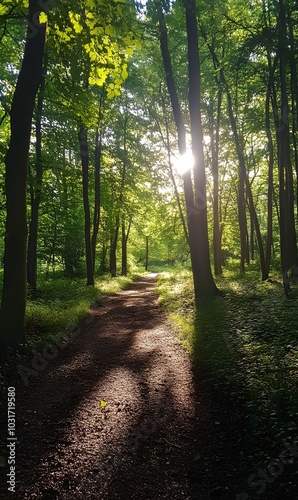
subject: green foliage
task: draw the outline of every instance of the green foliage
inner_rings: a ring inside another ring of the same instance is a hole
[[[169,156],[172,166],[177,155],[177,138],[165,82],[159,46],[156,36],[156,19],[138,17],[133,2],[128,0],[99,1],[89,0],[85,2],[78,0],[69,5],[64,0],[60,5],[51,7],[48,16],[47,56],[48,60],[42,122],[42,155],[43,173],[38,236],[38,264],[40,282],[43,287],[43,275],[62,271],[70,277],[79,278],[84,271],[84,216],[82,199],[81,170],[77,135],[80,118],[88,126],[90,207],[94,206],[95,196],[94,175],[96,126],[101,131],[102,153],[100,171],[100,223],[95,270],[107,269],[110,244],[118,223],[125,222],[126,230],[131,220],[131,229],[128,241],[128,257],[131,267],[144,264],[147,235],[149,239],[149,262],[156,270],[161,263],[189,265],[189,254],[170,173]],[[278,4],[264,3],[253,4],[238,0],[219,4],[213,1],[200,6],[198,19],[201,57],[202,120],[205,139],[205,157],[208,193],[207,198],[210,246],[213,220],[213,192],[211,130],[210,111],[216,119],[216,102],[220,70],[213,65],[208,46],[213,45],[226,78],[231,97],[262,235],[265,243],[267,230],[268,146],[265,123],[265,103],[269,72],[269,62],[274,63],[278,44]],[[7,1],[0,4],[1,55],[0,60],[0,100],[2,113],[0,119],[0,254],[3,257],[5,226],[4,160],[9,140],[9,111],[23,52],[28,1]],[[228,112],[226,92],[224,88],[219,133],[219,212],[223,255],[232,257],[238,266],[240,242],[237,207],[238,185],[238,160]],[[186,103],[188,99],[187,48],[183,3],[171,1],[168,5],[166,18],[175,76],[188,136],[190,127]],[[291,132],[293,166],[297,159],[295,155],[297,95],[290,78],[297,58],[297,15],[289,1],[288,23],[292,22],[295,37],[288,49],[288,90],[292,97]],[[273,132],[274,160],[273,271],[278,270],[279,248],[277,142]],[[184,286],[178,307],[177,322],[181,310],[191,325],[194,320],[192,294]],[[237,296],[244,282],[236,280],[233,265],[226,261],[225,279],[218,286],[225,288],[229,278]],[[174,168],[174,178],[183,215],[185,211],[182,177]],[[33,173],[36,159],[35,144],[35,115],[33,124],[29,166]],[[36,187],[34,175],[29,175],[28,207]],[[279,73],[275,72],[275,89],[279,103]],[[258,275],[258,250],[251,268]],[[191,291],[190,274],[186,273],[184,280]],[[270,124],[274,133],[274,115],[270,110]],[[173,295],[168,302],[179,296],[173,283]],[[119,236],[117,250],[120,257],[121,243]],[[210,323],[210,331],[215,332],[216,327]],[[125,163],[125,181],[121,179]],[[196,317],[197,324],[206,319]],[[250,215],[246,207],[248,226]],[[168,138],[170,151],[165,147]]]
[[[106,274],[95,280],[95,287],[86,287],[84,279],[71,280],[67,278],[58,277],[58,272],[56,277],[41,282],[38,291],[29,290],[26,318],[26,329],[27,335],[26,344],[21,352],[13,353],[1,363],[0,372],[0,391],[5,387],[15,372],[15,367],[19,364],[31,364],[32,352],[40,352],[46,346],[50,344],[63,333],[69,332],[76,327],[82,325],[92,307],[101,299],[127,287],[138,274],[131,274],[126,277],[119,277],[112,279]],[[2,272],[0,272],[0,286],[2,283]]]
[[[28,349],[37,348],[45,344],[50,335],[56,335],[67,329],[72,328],[82,322],[88,313],[90,307],[96,303],[100,298],[115,293],[126,286],[131,282],[131,278],[127,277],[119,277],[113,280],[107,276],[103,276],[96,280],[95,287],[86,287],[84,279],[72,280],[60,278],[52,278],[41,283],[37,293],[32,293],[29,297],[26,319],[26,328],[28,336],[27,345]]]
[[[190,271],[180,270],[160,273],[157,288],[162,306],[166,309],[184,344],[191,351],[197,366],[204,369],[207,377],[217,389],[224,392],[228,396],[232,395],[235,403],[244,406],[250,430],[254,436],[252,444],[255,448],[253,460],[265,460],[262,450],[272,454],[275,445],[278,450],[283,439],[287,439],[297,434],[298,397],[298,373],[297,324],[298,320],[297,289],[293,290],[292,300],[285,299],[281,281],[276,278],[260,284],[257,270],[250,272],[245,276],[239,275],[234,266],[219,279],[218,284],[225,295],[212,300],[199,303],[196,312],[192,301],[193,289]]]
[[[137,32],[135,28],[135,8],[130,0],[106,2],[96,2],[90,0],[86,2],[77,1],[73,3],[71,11],[68,6],[64,5],[66,15],[54,8],[49,17],[49,43],[65,61],[67,57],[70,64],[70,72],[74,83],[86,84],[102,86],[107,82],[107,94],[109,98],[120,95],[122,83],[127,77],[127,58],[139,44]]]
[[[193,286],[191,270],[173,268],[173,270],[163,271],[158,277],[157,292],[158,290],[160,304],[165,308],[183,343],[183,345],[191,351],[193,350],[194,336],[194,325],[195,315],[193,293]]]

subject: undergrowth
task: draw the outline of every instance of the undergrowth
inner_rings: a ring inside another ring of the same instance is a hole
[[[26,313],[26,344],[19,352],[13,353],[5,359],[0,368],[0,386],[5,386],[8,378],[12,376],[15,367],[21,363],[30,364],[32,353],[42,351],[43,347],[53,343],[53,339],[58,339],[63,332],[68,332],[83,323],[91,308],[103,297],[111,295],[128,286],[138,274],[113,278],[107,275],[96,278],[94,287],[87,287],[85,278],[72,280],[65,278],[57,277],[46,280],[41,280],[38,285],[38,290],[34,292],[29,289]]]
[[[204,367],[214,386],[233,398],[244,407],[248,429],[253,437],[255,450],[253,460],[255,464],[261,464],[280,448],[285,440],[289,441],[298,435],[298,308],[296,291],[294,290],[290,299],[285,298],[281,281],[277,279],[261,282],[258,272],[250,271],[243,275],[232,269],[226,271],[217,281],[218,286],[225,294],[212,300],[201,301],[195,309],[191,271],[180,270],[160,273],[158,283],[158,291],[161,305],[165,308],[183,343],[193,355],[196,364]]]
[[[129,284],[132,281],[130,277],[122,277],[111,278],[107,275],[95,280],[95,287],[86,286],[85,279],[69,280],[61,278],[40,282],[37,293],[29,293],[29,298],[27,306],[26,317],[27,346],[39,347],[40,343],[46,342],[48,336],[79,325],[85,318],[91,306],[95,304],[100,298],[115,293]]]

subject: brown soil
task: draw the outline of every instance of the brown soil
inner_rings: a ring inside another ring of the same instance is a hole
[[[104,300],[94,308],[84,326],[67,347],[60,349],[58,354],[37,377],[31,377],[27,388],[19,381],[17,389],[18,424],[17,473],[17,493],[15,499],[170,499],[234,499],[239,491],[243,472],[245,437],[242,432],[241,416],[230,410],[228,403],[219,398],[208,381],[202,379],[202,374],[194,376],[191,360],[187,352],[183,350],[160,308],[154,288],[156,276],[151,275],[138,279],[126,290]]]

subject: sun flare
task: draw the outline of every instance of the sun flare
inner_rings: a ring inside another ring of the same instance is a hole
[[[177,158],[175,158],[173,163],[176,171],[179,175],[183,175],[185,173],[189,170],[193,168],[194,164],[194,159],[193,155],[191,151],[187,151],[187,152]]]

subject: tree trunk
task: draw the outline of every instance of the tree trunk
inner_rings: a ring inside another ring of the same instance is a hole
[[[250,216],[253,223],[254,228],[256,235],[260,257],[260,263],[262,276],[262,280],[266,280],[268,277],[266,262],[263,243],[261,234],[260,227],[254,203],[250,184],[248,178],[247,173],[245,177],[246,188],[249,204]]]
[[[263,244],[258,219],[253,200],[251,188],[245,166],[245,160],[242,146],[239,137],[236,122],[233,111],[231,97],[226,85],[228,102],[228,109],[237,152],[238,153],[239,169],[239,197],[238,201],[240,233],[241,237],[241,266],[240,270],[243,271],[244,261],[249,262],[249,258],[247,232],[247,228],[245,208],[244,193],[246,187],[246,191],[249,203],[250,216],[253,222],[258,244],[260,256],[260,261],[262,276],[263,280],[267,279],[265,257]],[[245,234],[241,234],[245,231]]]
[[[26,265],[26,246],[27,234],[26,201],[28,158],[32,119],[34,109],[35,99],[42,76],[43,59],[45,43],[46,24],[39,24],[38,20],[41,9],[38,0],[29,0],[29,11],[28,28],[23,60],[13,98],[10,115],[11,131],[10,143],[6,158],[6,205],[7,211],[5,245],[3,290],[0,317],[1,344],[14,347],[25,342],[25,318],[27,286]],[[32,32],[34,26],[34,37]]]
[[[246,174],[243,150],[239,140],[237,126],[235,116],[233,111],[233,107],[231,95],[228,86],[222,66],[220,65],[215,51],[214,46],[208,43],[206,34],[202,26],[201,27],[202,35],[208,46],[213,62],[214,67],[216,71],[219,71],[219,76],[220,82],[225,90],[227,95],[228,111],[232,129],[234,136],[238,159],[239,162],[238,171],[239,178],[238,183],[238,217],[240,233],[240,271],[245,272],[245,264],[249,259],[249,255],[247,237],[247,226],[245,204],[245,174]]]
[[[195,213],[192,215],[194,226],[191,238],[191,243],[194,247],[195,253],[196,283],[195,287],[196,291],[196,297],[215,294],[217,290],[211,271],[208,233],[207,210],[206,185],[206,180],[203,145],[203,134],[201,121],[200,72],[200,64],[196,10],[196,0],[185,0],[186,16],[186,24],[188,44],[188,64],[189,86],[189,106],[191,125],[192,149],[194,160]]]
[[[289,124],[289,107],[288,103],[286,74],[287,50],[288,41],[287,36],[286,20],[284,4],[283,0],[279,0],[279,49],[280,71],[281,99],[281,118],[277,131],[277,135],[279,150],[278,158],[279,162],[279,186],[280,208],[280,231],[281,253],[281,260],[283,277],[285,278],[287,271],[292,267],[297,265],[297,252],[294,207],[293,172],[291,158],[291,146]]]
[[[86,259],[87,281],[87,286],[94,286],[94,277],[93,262],[91,240],[91,224],[90,217],[89,194],[89,174],[88,170],[89,166],[89,155],[87,135],[87,131],[82,123],[79,131],[79,139],[80,151],[82,166],[83,192],[84,211],[85,221],[85,247]]]
[[[181,156],[186,153],[186,135],[184,123],[176,88],[173,72],[170,53],[169,54],[167,31],[161,5],[159,1],[157,5],[159,20],[159,38],[165,73],[168,90],[170,96],[178,137],[178,148]],[[190,217],[194,210],[193,188],[192,185],[191,174],[189,170],[183,174],[184,191],[188,222],[188,227],[189,225]]]
[[[54,267],[55,257],[55,256],[57,237],[57,225],[58,225],[57,221],[57,217],[55,217],[55,222],[53,238],[49,256],[47,261],[46,276],[46,280],[48,280],[49,271],[51,262],[52,261]]]
[[[274,159],[274,155],[273,140],[271,131],[270,116],[270,102],[271,94],[273,87],[273,81],[274,77],[275,65],[272,67],[271,61],[271,57],[268,50],[269,81],[268,82],[266,99],[265,112],[266,117],[265,119],[266,131],[268,142],[269,163],[268,164],[268,191],[267,210],[268,214],[267,219],[267,230],[266,253],[266,272],[268,276],[270,271],[271,251],[273,239],[273,200],[274,186],[273,181]]]
[[[100,132],[97,126],[96,133],[96,140],[95,163],[95,191],[94,210],[92,240],[91,238],[92,245],[93,273],[95,269],[96,247],[97,237],[99,229],[100,215],[100,168],[101,162],[102,140],[102,136]]]
[[[123,219],[122,224],[122,268],[121,273],[122,277],[127,275],[127,244],[129,236],[132,221],[131,217],[129,223],[128,227],[127,232],[126,234],[125,223],[125,219]]]
[[[116,255],[118,238],[120,226],[120,213],[123,209],[123,204],[125,184],[126,179],[127,161],[127,127],[128,121],[127,108],[126,113],[124,121],[123,130],[123,157],[121,179],[120,195],[119,197],[117,211],[116,221],[116,225],[114,235],[111,240],[110,257],[110,272],[112,277],[116,277]],[[123,249],[123,241],[122,239],[122,260],[124,257],[127,261],[127,257],[124,255],[123,257],[123,250],[126,254],[126,243],[125,245],[125,249]],[[122,261],[122,271],[123,269],[123,259]]]
[[[125,224],[125,220],[123,220],[122,223],[122,242],[121,240],[122,246],[122,263],[121,274],[122,276],[126,276],[127,274],[127,252],[126,237]]]
[[[116,224],[114,233],[111,238],[110,255],[110,273],[112,277],[116,277],[117,273],[117,247],[119,231],[119,216],[117,216],[116,219]]]
[[[68,189],[68,185],[66,173],[66,151],[64,146],[63,149],[63,164],[62,177],[63,195],[61,201],[62,201],[62,205],[64,216],[64,227],[68,229],[64,236],[64,247],[63,251],[64,263],[64,272],[66,277],[72,278],[74,274],[74,268],[72,259],[71,242],[69,236],[69,225],[70,219],[69,212]],[[69,162],[71,163],[71,158],[69,158]]]
[[[240,269],[243,273],[245,262],[249,263],[249,256],[247,234],[247,227],[245,205],[245,187],[249,203],[250,215],[253,222],[258,244],[260,256],[260,261],[262,276],[263,280],[267,279],[265,256],[259,223],[253,200],[251,188],[245,166],[245,159],[242,145],[240,141],[232,104],[232,100],[223,71],[221,69],[221,74],[222,82],[225,86],[227,94],[228,108],[229,115],[239,162],[239,173],[238,196],[238,213],[240,230],[241,248],[241,262]]]
[[[148,270],[149,258],[149,236],[146,236],[146,242],[145,259],[145,268],[146,272]]]
[[[106,265],[107,249],[107,244],[104,240],[103,242],[102,251],[101,255],[100,270],[103,272],[107,272],[108,270],[107,263]]]
[[[240,265],[240,271],[243,272],[245,271],[245,263],[248,263],[248,248],[246,235],[247,233],[247,226],[245,204],[245,174],[246,176],[245,163],[243,149],[240,143],[236,122],[233,111],[231,95],[227,89],[228,109],[237,152],[239,164],[238,173],[239,173],[238,188],[238,217],[240,233],[241,250]]]
[[[220,221],[219,216],[219,175],[218,168],[219,146],[219,133],[221,112],[222,94],[221,88],[218,92],[216,127],[214,123],[213,105],[209,113],[210,125],[211,144],[212,164],[213,188],[213,248],[214,266],[215,276],[222,274],[221,251]]]
[[[289,30],[289,34],[291,51],[289,59],[290,63],[291,85],[292,102],[291,103],[292,125],[292,138],[294,151],[296,182],[298,185],[298,143],[297,139],[298,125],[298,79],[296,59],[295,44],[295,38],[291,8],[287,4],[287,15]],[[296,216],[298,219],[298,189],[296,189]]]
[[[203,149],[200,113],[200,97],[199,93],[200,77],[200,71],[195,0],[185,1],[188,43],[189,87],[189,101],[192,129],[192,145],[195,162],[194,170],[195,184],[195,200],[194,196],[190,169],[184,173],[183,178],[187,217],[190,251],[194,284],[195,297],[199,298],[217,293],[217,289],[212,276],[210,262],[207,222],[206,192],[205,172],[203,158]],[[178,135],[178,144],[180,155],[186,153],[186,139],[185,128],[176,88],[168,45],[167,32],[161,4],[159,1],[157,5],[159,21],[159,37],[167,84],[171,102]]]
[[[29,229],[27,260],[27,283],[34,289],[36,289],[37,275],[37,246],[38,226],[39,206],[40,206],[42,182],[43,167],[42,162],[42,129],[41,125],[43,104],[47,66],[47,59],[45,55],[44,60],[43,74],[38,95],[36,115],[36,139],[35,148],[36,154],[35,173],[36,171],[34,186],[31,187],[31,219]]]
[[[164,138],[160,124],[160,123],[157,117],[153,115],[159,130],[162,139],[167,151],[169,170],[171,180],[173,185],[179,213],[183,228],[186,241],[189,245],[189,238],[188,231],[185,218],[183,211],[182,205],[180,199],[179,193],[176,181],[173,170],[171,159],[170,137],[168,117],[165,115],[166,138],[165,140]],[[165,111],[165,105],[164,107],[164,113]]]
[[[252,261],[256,260],[255,259],[255,250],[254,233],[254,224],[253,217],[250,217],[250,256]]]

